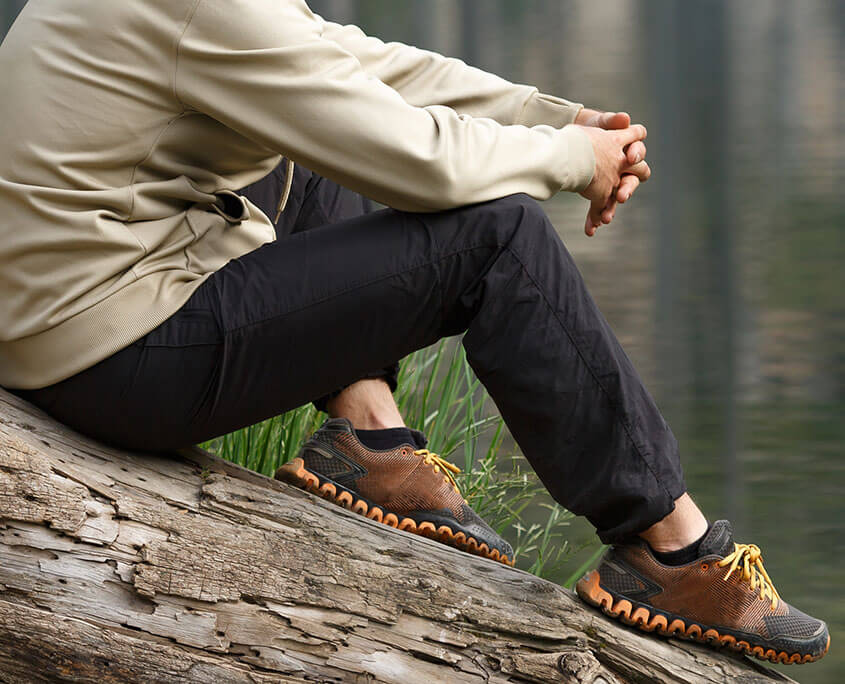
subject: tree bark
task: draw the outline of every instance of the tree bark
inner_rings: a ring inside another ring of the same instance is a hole
[[[529,574],[366,519],[298,489],[250,472],[195,448],[169,456],[124,452],[82,437],[16,397],[0,390],[0,682],[88,681],[93,682],[402,682],[687,682],[720,681],[766,682],[790,680],[754,661],[680,641],[646,636],[604,618],[563,588]]]

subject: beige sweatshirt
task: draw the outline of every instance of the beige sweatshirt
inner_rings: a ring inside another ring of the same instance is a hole
[[[366,37],[358,28],[330,23],[313,14],[303,0],[30,0],[0,47],[0,385],[14,388],[39,388],[67,378],[131,344],[175,313],[204,279],[230,261],[276,238],[270,218],[234,192],[270,172],[284,156],[384,204],[406,211],[433,211],[522,192],[543,200],[562,189],[576,191],[588,185],[595,166],[588,136],[570,124],[581,107],[427,51]]]

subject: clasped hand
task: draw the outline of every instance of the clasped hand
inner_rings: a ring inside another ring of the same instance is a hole
[[[602,223],[608,224],[613,220],[618,203],[625,203],[632,195],[639,185],[650,177],[651,171],[645,160],[646,148],[643,142],[647,135],[646,128],[641,124],[631,125],[630,116],[626,113],[601,112],[584,108],[574,121],[588,136],[592,143],[596,161],[595,173],[591,182],[580,194],[591,202],[585,224],[585,233],[592,237]]]

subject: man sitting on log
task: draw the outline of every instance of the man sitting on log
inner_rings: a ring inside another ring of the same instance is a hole
[[[676,440],[591,297],[573,261],[538,201],[562,191],[578,192],[591,202],[584,229],[592,237],[649,176],[643,128],[623,113],[600,113],[424,50],[367,37],[357,28],[324,21],[301,0],[29,0],[0,49],[0,264],[0,381],[68,425],[111,444],[142,450],[174,450],[257,422],[314,399],[331,417],[278,476],[321,493],[371,518],[511,564],[513,551],[466,503],[450,474],[454,466],[427,450],[424,436],[406,428],[392,398],[398,359],[443,337],[462,333],[468,361],[490,393],[522,451],[557,502],[589,519],[611,551],[577,586],[583,599],[644,630],[690,637],[786,663],[821,658],[829,645],[827,626],[783,602],[764,569],[757,546],[735,543],[726,520],[709,525],[685,490]],[[388,207],[372,212],[370,198]]]

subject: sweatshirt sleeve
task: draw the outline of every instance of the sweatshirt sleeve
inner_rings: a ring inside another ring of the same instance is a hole
[[[202,112],[250,139],[368,197],[394,208],[412,211],[436,211],[522,192],[543,200],[562,189],[579,191],[591,181],[595,163],[590,139],[577,127],[502,125],[491,118],[476,118],[443,105],[416,106],[405,100],[399,92],[365,70],[358,59],[337,42],[324,38],[322,27],[303,0],[199,0],[177,46],[175,93],[186,108]]]
[[[398,91],[409,103],[417,106],[444,105],[471,116],[492,118],[501,124],[521,124],[527,126],[545,124],[559,128],[572,123],[583,105],[540,92],[533,86],[512,83],[498,76],[470,66],[461,60],[396,42],[384,42],[377,38],[368,36],[357,26],[332,23],[315,14],[315,19],[319,23],[322,37],[335,42],[358,59],[364,70]]]

